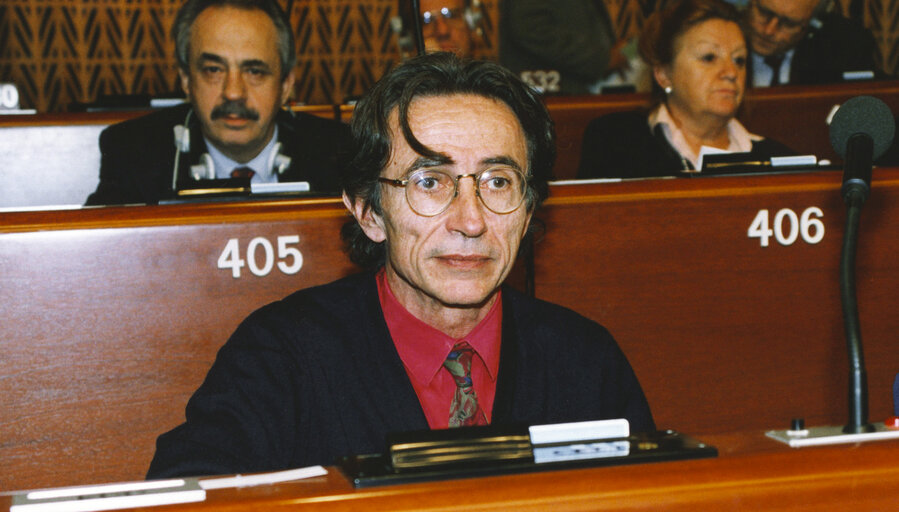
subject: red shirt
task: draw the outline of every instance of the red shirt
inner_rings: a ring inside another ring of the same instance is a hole
[[[492,419],[492,409],[495,395],[501,340],[502,311],[500,294],[485,318],[467,335],[458,339],[454,339],[416,318],[401,305],[392,292],[386,280],[386,273],[383,269],[376,275],[380,302],[389,331],[419,400],[431,430],[448,428],[450,408],[456,388],[453,378],[442,364],[454,345],[462,341],[467,341],[475,351],[472,361],[472,376],[473,386],[478,398],[478,403],[488,421]]]

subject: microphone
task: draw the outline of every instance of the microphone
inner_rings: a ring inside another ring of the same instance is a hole
[[[873,160],[883,154],[891,144],[895,131],[894,117],[887,106],[879,99],[868,96],[858,96],[846,101],[833,116],[830,127],[830,137],[833,148],[844,160],[844,171],[841,191],[847,210],[840,265],[840,292],[849,361],[849,379],[848,394],[849,420],[842,432],[849,434],[872,432],[876,429],[868,421],[868,394],[855,286],[855,258],[861,207],[867,198],[870,188]]]
[[[188,123],[192,114],[192,108],[187,111],[183,124],[174,126],[174,144],[176,149],[172,172],[172,192],[177,192],[178,170],[179,170],[181,153],[190,153],[190,132],[188,128]]]
[[[413,23],[415,39],[418,55],[423,55],[425,52],[425,45],[424,41],[420,5],[420,0],[411,0],[413,16]]]
[[[857,96],[846,101],[835,113],[830,125],[830,139],[832,147],[844,159],[844,168],[842,192],[845,201],[849,201],[850,195],[858,195],[857,200],[864,202],[869,194],[873,160],[879,158],[891,145],[895,132],[895,119],[889,108],[883,101],[871,96]]]

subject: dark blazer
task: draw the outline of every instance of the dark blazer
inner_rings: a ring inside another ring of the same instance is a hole
[[[873,71],[876,78],[886,78],[875,61],[876,43],[870,31],[857,21],[846,18],[836,12],[830,12],[819,18],[820,26],[811,28],[806,36],[797,44],[791,64],[790,77],[790,84],[812,84],[835,83],[844,81],[843,73],[847,71]]]
[[[642,178],[672,176],[686,176],[683,172],[688,163],[669,143],[659,128],[653,134],[648,125],[648,112],[643,110],[616,112],[601,116],[591,121],[584,132],[581,158],[577,174],[577,178]],[[753,142],[751,155],[758,159],[767,159],[773,156],[795,155],[794,151],[778,142],[768,138]]]
[[[87,198],[86,205],[135,204],[156,204],[161,200],[173,197],[172,181],[175,159],[174,126],[183,124],[191,107],[187,104],[183,104],[110,126],[101,133],[99,141],[101,153],[100,181],[96,191]],[[281,152],[291,158],[291,166],[279,177],[280,181],[308,181],[313,192],[324,194],[339,194],[338,174],[349,152],[350,138],[349,127],[342,123],[302,113],[293,113],[283,110],[277,114]],[[199,164],[202,154],[208,152],[197,115],[192,115],[188,123],[190,134],[190,152],[180,154],[178,173],[179,179],[190,179],[189,166]]]
[[[366,273],[295,293],[248,316],[222,348],[206,378],[186,407],[186,423],[159,437],[147,478],[278,470],[317,464],[332,465],[340,456],[384,452],[386,433],[429,429],[427,420],[389,333],[380,306],[374,274]],[[492,424],[537,424],[627,417],[634,432],[654,430],[654,425],[646,399],[628,361],[606,329],[568,309],[531,298],[504,287],[501,354]]]

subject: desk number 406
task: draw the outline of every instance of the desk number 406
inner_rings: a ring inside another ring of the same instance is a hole
[[[247,266],[251,273],[260,277],[268,275],[277,262],[277,267],[282,273],[290,275],[295,274],[300,270],[303,264],[303,257],[301,252],[293,245],[299,242],[299,235],[291,235],[277,237],[277,259],[275,255],[275,250],[268,238],[260,237],[253,238],[246,247],[246,261],[241,256],[239,240],[235,238],[229,239],[218,259],[217,265],[219,269],[231,269],[233,278],[240,278],[242,267]],[[260,248],[262,254],[260,258]]]
[[[748,229],[748,238],[759,238],[761,247],[768,247],[770,238],[773,234],[776,241],[782,245],[787,246],[792,245],[800,236],[807,244],[817,244],[823,239],[825,232],[824,223],[820,220],[823,215],[822,209],[815,207],[808,207],[799,217],[793,210],[786,208],[779,210],[775,215],[773,221],[769,225],[769,211],[765,209],[759,211]]]

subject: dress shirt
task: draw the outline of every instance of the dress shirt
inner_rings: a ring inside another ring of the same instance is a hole
[[[660,126],[668,142],[681,156],[685,160],[683,169],[687,170],[686,160],[692,165],[692,169],[696,170],[701,169],[700,155],[691,149],[682,131],[675,122],[665,104],[659,105],[648,117],[650,131],[655,133],[656,126]],[[751,133],[737,120],[733,117],[727,125],[729,144],[725,151],[732,152],[750,152],[752,148],[752,142],[764,139],[762,137]]]
[[[278,140],[278,126],[275,125],[272,137],[266,146],[251,160],[245,163],[236,162],[225,155],[220,151],[207,139],[205,139],[208,152],[213,161],[217,178],[229,178],[233,169],[241,167],[250,167],[255,173],[251,179],[251,183],[274,183],[278,182],[278,176],[268,164],[272,152]]]
[[[755,53],[751,53],[752,65],[752,83],[754,87],[766,87],[770,86],[774,70],[764,61],[765,57]],[[795,49],[790,49],[785,53],[779,69],[779,84],[788,84],[790,81],[790,72],[793,56],[795,53]]]
[[[419,320],[401,305],[390,289],[383,268],[376,277],[380,303],[391,337],[420,402],[430,429],[448,429],[450,408],[456,388],[455,381],[442,364],[454,345],[462,341],[467,341],[475,351],[471,371],[473,386],[478,398],[478,403],[488,421],[491,422],[500,352],[502,316],[501,294],[497,299],[485,318],[467,335],[457,340]]]

